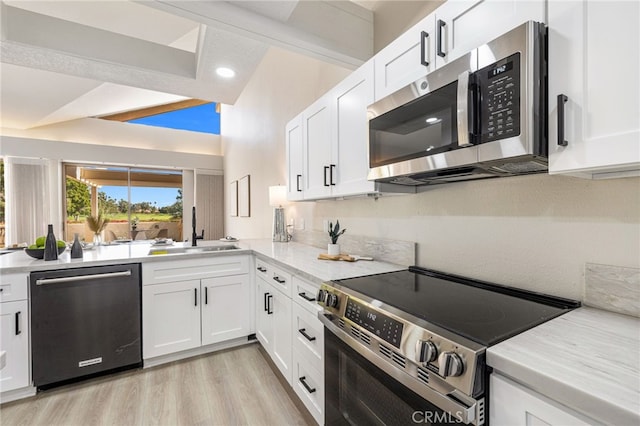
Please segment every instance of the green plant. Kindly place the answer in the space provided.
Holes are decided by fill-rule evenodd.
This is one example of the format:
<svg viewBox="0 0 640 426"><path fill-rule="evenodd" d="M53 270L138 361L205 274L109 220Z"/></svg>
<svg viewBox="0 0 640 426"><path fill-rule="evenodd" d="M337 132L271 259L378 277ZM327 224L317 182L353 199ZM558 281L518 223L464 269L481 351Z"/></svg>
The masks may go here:
<svg viewBox="0 0 640 426"><path fill-rule="evenodd" d="M329 230L328 232L331 239L332 244L337 244L338 238L347 230L345 229L340 230L340 225L338 220L336 220L335 229L333 226L332 222L329 223Z"/></svg>
<svg viewBox="0 0 640 426"><path fill-rule="evenodd" d="M102 216L101 212L96 216L91 216L91 215L87 217L87 223L91 231L97 234L101 232L107 225L111 221L107 218Z"/></svg>

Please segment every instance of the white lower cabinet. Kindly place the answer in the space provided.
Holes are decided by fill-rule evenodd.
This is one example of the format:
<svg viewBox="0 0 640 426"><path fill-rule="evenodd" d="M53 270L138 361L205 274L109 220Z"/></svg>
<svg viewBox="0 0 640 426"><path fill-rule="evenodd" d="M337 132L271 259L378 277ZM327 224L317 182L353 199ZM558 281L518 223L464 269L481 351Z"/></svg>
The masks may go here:
<svg viewBox="0 0 640 426"><path fill-rule="evenodd" d="M252 331L251 323L252 311L251 279L249 273L250 256L222 256L206 258L147 263L143 264L143 360L171 354L250 335Z"/></svg>
<svg viewBox="0 0 640 426"><path fill-rule="evenodd" d="M291 361L292 357L291 338L291 299L271 283L259 276L256 280L256 334L259 341L263 346L286 380L291 384Z"/></svg>
<svg viewBox="0 0 640 426"><path fill-rule="evenodd" d="M321 309L317 304L315 299L319 286L290 273L263 260L256 259L255 300L256 336L280 371L320 426L324 423L324 327L317 317L317 312Z"/></svg>
<svg viewBox="0 0 640 426"><path fill-rule="evenodd" d="M490 380L490 424L494 426L528 425L545 426L571 426L594 425L599 423L580 414L532 390L526 388L498 374L493 373Z"/></svg>
<svg viewBox="0 0 640 426"><path fill-rule="evenodd" d="M18 301L4 302L0 304L0 351L5 352L5 365L0 372L0 392L5 392L29 386L30 382L29 374L30 370L29 365L29 329L28 325L29 317L28 300L20 300Z"/></svg>

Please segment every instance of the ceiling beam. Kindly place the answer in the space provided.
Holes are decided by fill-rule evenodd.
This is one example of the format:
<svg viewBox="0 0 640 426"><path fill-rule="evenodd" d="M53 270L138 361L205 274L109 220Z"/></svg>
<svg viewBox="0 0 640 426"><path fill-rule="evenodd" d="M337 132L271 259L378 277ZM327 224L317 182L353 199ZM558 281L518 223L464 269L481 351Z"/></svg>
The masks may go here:
<svg viewBox="0 0 640 426"><path fill-rule="evenodd" d="M212 102L208 101L197 99L191 99L147 108L99 117L102 119L123 122L160 114L206 104L207 104Z"/></svg>
<svg viewBox="0 0 640 426"><path fill-rule="evenodd" d="M139 3L198 22L217 29L222 30L264 43L288 49L351 69L356 68L373 56L373 12L348 1L300 1L288 21L283 22L251 11L247 8L237 6L227 1L140 0Z"/></svg>

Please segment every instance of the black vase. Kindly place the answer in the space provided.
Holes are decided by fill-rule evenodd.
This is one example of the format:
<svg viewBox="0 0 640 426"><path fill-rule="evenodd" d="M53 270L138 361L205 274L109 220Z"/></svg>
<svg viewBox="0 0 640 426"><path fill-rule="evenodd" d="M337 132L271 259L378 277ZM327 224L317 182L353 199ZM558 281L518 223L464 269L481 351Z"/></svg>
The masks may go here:
<svg viewBox="0 0 640 426"><path fill-rule="evenodd" d="M78 233L74 233L74 241L71 248L71 258L83 258L83 249L78 237Z"/></svg>
<svg viewBox="0 0 640 426"><path fill-rule="evenodd" d="M56 260L58 259L58 255L57 240L53 232L53 225L49 223L48 227L48 231L45 242L44 255L44 261Z"/></svg>

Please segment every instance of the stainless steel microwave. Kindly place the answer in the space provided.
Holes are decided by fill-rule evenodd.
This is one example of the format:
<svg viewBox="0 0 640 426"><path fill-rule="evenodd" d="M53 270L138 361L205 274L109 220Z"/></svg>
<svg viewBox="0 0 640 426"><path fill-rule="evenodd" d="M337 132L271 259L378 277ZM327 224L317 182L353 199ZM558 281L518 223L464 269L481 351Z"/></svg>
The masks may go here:
<svg viewBox="0 0 640 426"><path fill-rule="evenodd" d="M379 182L415 186L474 179L547 172L547 94L546 29L543 24L529 21L436 70L425 77L369 106L369 151L370 171L367 179Z"/></svg>

